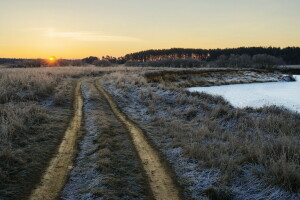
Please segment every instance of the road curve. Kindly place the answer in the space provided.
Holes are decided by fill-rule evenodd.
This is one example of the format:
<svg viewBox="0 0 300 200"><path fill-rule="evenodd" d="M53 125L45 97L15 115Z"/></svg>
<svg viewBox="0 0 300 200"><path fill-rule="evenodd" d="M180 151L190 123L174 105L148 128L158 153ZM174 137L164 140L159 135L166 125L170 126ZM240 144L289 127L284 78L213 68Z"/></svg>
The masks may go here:
<svg viewBox="0 0 300 200"><path fill-rule="evenodd" d="M102 93L107 100L112 110L117 117L127 128L132 139L134 145L137 151L143 166L144 170L148 177L150 187L153 195L156 200L177 200L181 199L179 190L171 176L168 170L162 162L157 151L149 144L142 130L129 120L126 117L119 109L116 104L107 92L99 85L99 81L95 80L95 85L99 92Z"/></svg>
<svg viewBox="0 0 300 200"><path fill-rule="evenodd" d="M58 152L55 156L50 162L49 166L44 174L40 183L33 191L29 199L32 200L53 200L57 198L66 181L68 174L71 169L73 164L73 160L76 152L76 143L78 136L82 119L82 115L83 99L81 95L81 84L83 80L78 80L75 90L74 105L74 115L66 131L63 139L59 147Z"/></svg>

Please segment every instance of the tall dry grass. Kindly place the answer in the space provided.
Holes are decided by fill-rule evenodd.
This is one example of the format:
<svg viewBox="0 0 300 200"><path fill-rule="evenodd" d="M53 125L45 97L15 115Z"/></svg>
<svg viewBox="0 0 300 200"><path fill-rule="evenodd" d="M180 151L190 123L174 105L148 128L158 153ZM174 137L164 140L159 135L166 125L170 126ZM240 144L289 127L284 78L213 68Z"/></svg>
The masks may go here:
<svg viewBox="0 0 300 200"><path fill-rule="evenodd" d="M107 67L109 68L91 67L48 67L46 68L36 68L18 69L2 68L0 71L0 103L4 103L12 101L41 100L39 99L52 95L57 87L64 83L63 82L71 78L78 78L84 76L89 76L98 75L104 72L118 70L117 68Z"/></svg>

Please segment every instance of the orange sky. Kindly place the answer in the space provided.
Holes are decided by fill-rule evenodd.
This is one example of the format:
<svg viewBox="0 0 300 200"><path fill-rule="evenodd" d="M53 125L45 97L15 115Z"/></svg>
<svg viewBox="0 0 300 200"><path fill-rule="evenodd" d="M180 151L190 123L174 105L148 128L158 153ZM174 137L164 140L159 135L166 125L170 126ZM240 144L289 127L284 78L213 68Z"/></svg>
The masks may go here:
<svg viewBox="0 0 300 200"><path fill-rule="evenodd" d="M39 58L47 58L53 55L59 58L81 58L92 55L100 57L105 55L120 56L140 50L177 47L190 48L220 48L246 46L274 46L278 47L295 46L300 46L300 11L300 0L213 0L209 1L197 0L166 0L162 1L156 0L112 0L108 1L100 0L0 0L0 57Z"/></svg>

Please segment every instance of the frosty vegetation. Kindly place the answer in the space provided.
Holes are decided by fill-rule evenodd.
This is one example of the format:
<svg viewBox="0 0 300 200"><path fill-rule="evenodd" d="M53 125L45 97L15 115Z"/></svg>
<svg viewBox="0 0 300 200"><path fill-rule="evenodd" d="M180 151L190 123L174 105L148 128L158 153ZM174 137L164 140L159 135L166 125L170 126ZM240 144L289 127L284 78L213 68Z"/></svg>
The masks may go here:
<svg viewBox="0 0 300 200"><path fill-rule="evenodd" d="M114 98L125 113L145 130L148 136L155 145L161 151L171 164L184 191L185 197L197 199L205 198L224 199L300 199L299 186L300 182L299 159L299 146L300 116L282 108L272 106L259 109L246 108L238 109L232 106L221 97L208 95L203 93L192 93L176 87L166 82L149 82L141 75L117 72L106 76L102 81L106 89Z"/></svg>
<svg viewBox="0 0 300 200"><path fill-rule="evenodd" d="M85 76L98 76L105 72L119 70L127 70L122 68L98 67L57 67L49 68L38 68L22 69L0 68L0 180L0 199L6 200L21 199L26 198L34 187L40 180L42 174L49 161L60 143L72 113L72 98L74 84L78 78Z"/></svg>

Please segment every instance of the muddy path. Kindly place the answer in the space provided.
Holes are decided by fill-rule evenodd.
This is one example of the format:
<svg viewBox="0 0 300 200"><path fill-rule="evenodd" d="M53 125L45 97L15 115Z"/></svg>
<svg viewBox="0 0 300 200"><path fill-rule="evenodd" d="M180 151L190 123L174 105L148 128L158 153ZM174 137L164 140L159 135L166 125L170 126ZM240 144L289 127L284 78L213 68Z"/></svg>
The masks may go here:
<svg viewBox="0 0 300 200"><path fill-rule="evenodd" d="M180 193L178 188L169 171L165 165L162 161L157 151L150 145L145 136L142 130L129 120L127 118L119 109L116 104L107 92L99 85L99 81L95 80L95 85L98 91L105 97L109 104L113 112L121 122L125 125L128 130L131 137L133 143L141 161L145 172L148 178L152 193L155 199L160 200L164 200L168 199L173 200L181 199Z"/></svg>
<svg viewBox="0 0 300 200"><path fill-rule="evenodd" d="M32 200L52 200L57 198L66 181L69 172L72 167L73 161L75 155L76 149L76 142L78 137L78 133L80 129L82 118L82 112L83 100L81 94L81 84L83 80L78 80L75 90L74 107L74 115L70 122L70 123L66 131L63 139L59 147L58 152L55 157L51 160L49 165L44 174L40 183L32 193L29 199Z"/></svg>

